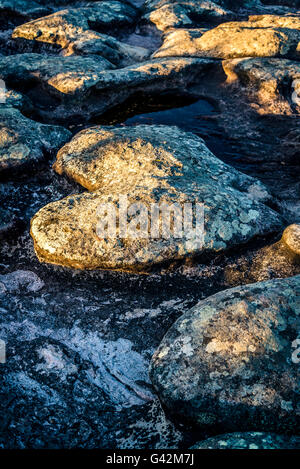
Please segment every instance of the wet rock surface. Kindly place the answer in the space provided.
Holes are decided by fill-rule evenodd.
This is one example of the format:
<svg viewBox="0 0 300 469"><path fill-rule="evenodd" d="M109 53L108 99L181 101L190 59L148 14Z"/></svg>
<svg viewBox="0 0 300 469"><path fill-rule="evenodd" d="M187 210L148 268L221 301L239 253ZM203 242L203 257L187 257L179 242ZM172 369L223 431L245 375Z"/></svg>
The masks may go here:
<svg viewBox="0 0 300 469"><path fill-rule="evenodd" d="M213 428L222 431L252 430L296 433L300 417L298 395L299 367L292 359L293 350L291 345L299 335L299 287L300 277L296 276L285 280L276 280L239 287L219 293L201 302L182 316L169 330L152 359L150 371L150 375L155 388L166 407L173 413L201 428Z"/></svg>
<svg viewBox="0 0 300 469"><path fill-rule="evenodd" d="M294 340L298 324L300 188L299 179L299 1L293 0L270 2L221 0L209 1L78 1L0 0L0 168L0 339L6 341L7 361L0 364L0 448L130 448L253 447L299 447L298 433L299 421L299 363ZM43 244L51 238L65 260L74 247L82 254L85 239L73 214L92 224L94 213L84 212L82 202L100 199L105 191L124 189L137 195L136 183L154 181L167 195L194 193L196 185L203 196L205 185L213 200L222 194L215 219L223 220L221 234L225 239L245 203L259 207L260 224L245 222L250 231L245 236L237 229L220 250L200 256L170 256L175 245L168 241L170 249L161 256L169 262L152 265L148 275L99 270L86 271L39 262L30 233L30 221L36 214L47 213L43 219ZM178 363L179 378L172 388L180 392L200 376L208 380L207 401L215 397L220 406L212 414L219 423L211 425L211 418L191 426L195 414L188 401L179 418L164 406L164 395L150 380L148 369L153 353L172 331L168 328L194 307L198 318L199 301L208 302L214 310L211 320L200 317L193 337L198 344L202 321L211 321L203 333L205 345L198 352L207 356L206 333L220 334L224 343L250 341L256 350L210 350L210 360L203 361L187 383ZM48 207L58 207L64 232L47 227L44 220L51 221ZM116 251L107 249L107 260L117 259ZM209 229L208 236L219 243L219 234ZM192 352L187 341L178 352ZM150 167L143 165L146 152L151 159ZM157 155L165 157L163 166L153 158ZM225 374L231 368L240 381ZM139 256L130 250L127 257L132 260ZM99 136L106 132L110 135L106 143ZM252 428L278 434L254 433ZM227 289L237 287L232 299ZM227 418L232 409L237 410L232 420ZM154 139L152 129L162 126ZM236 408L238 396L244 404ZM264 281L256 287L247 284ZM204 366L214 368L206 374ZM223 435L228 431L240 433Z"/></svg>

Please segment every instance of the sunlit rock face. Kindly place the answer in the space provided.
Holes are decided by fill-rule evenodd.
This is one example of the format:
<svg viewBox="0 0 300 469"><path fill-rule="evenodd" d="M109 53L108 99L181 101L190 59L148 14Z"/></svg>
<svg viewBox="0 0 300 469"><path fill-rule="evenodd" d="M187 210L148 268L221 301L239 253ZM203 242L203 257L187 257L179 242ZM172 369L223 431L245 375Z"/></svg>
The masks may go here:
<svg viewBox="0 0 300 469"><path fill-rule="evenodd" d="M279 215L263 203L271 199L266 189L260 182L237 171L218 160L207 148L199 137L182 131L175 127L161 126L138 126L129 128L92 127L79 133L59 153L54 167L58 173L66 175L93 192L71 196L48 205L39 211L32 220L31 231L39 261L59 264L82 269L103 269L143 270L158 264L199 254L219 252L248 241L254 237L278 230L281 224ZM168 238L161 234L152 236L153 221L150 217L151 205L157 203L170 205L177 203L181 210L185 203L204 205L204 232L201 225L197 234L177 236L172 229ZM98 207L109 203L119 207L120 195L127 196L128 207L140 202L147 208L141 211L139 221L141 230L135 239L130 230L124 235L118 223L116 236L98 237L97 227L102 220ZM134 225L137 221L128 208L128 221ZM203 232L204 238L200 245L198 238ZM177 211L174 220L179 216Z"/></svg>
<svg viewBox="0 0 300 469"><path fill-rule="evenodd" d="M182 2L169 0L147 0L145 3L146 13L143 18L155 25L157 29L163 31L169 28L186 27L194 27L206 20L225 21L229 19L233 16L232 12L223 8L219 5L210 1L195 1L191 0Z"/></svg>
<svg viewBox="0 0 300 469"><path fill-rule="evenodd" d="M117 65L124 66L145 59L149 53L145 48L131 46L103 33L122 27L125 28L133 24L137 17L137 10L128 4L116 1L103 2L96 2L87 7L66 9L19 26L14 31L12 37L52 44L59 46L63 51L63 55L80 55L95 54L100 55Z"/></svg>
<svg viewBox="0 0 300 469"><path fill-rule="evenodd" d="M298 224L294 224L292 225L291 225L285 230L283 234L282 241L283 245L287 248L293 257L300 261L300 225Z"/></svg>
<svg viewBox="0 0 300 469"><path fill-rule="evenodd" d="M55 151L62 145L69 140L71 135L69 131L59 126L44 125L36 122L23 116L19 110L9 106L0 106L0 175L6 175L12 172L28 169L46 157L50 152Z"/></svg>
<svg viewBox="0 0 300 469"><path fill-rule="evenodd" d="M115 70L115 66L105 59L97 56L80 57L76 56L66 57L45 56L41 54L24 54L0 57L0 76L9 85L13 86L17 83L21 83L24 88L34 91L37 84L41 86L34 95L36 110L43 116L56 122L56 118L65 121L75 116L88 117L102 113L123 102L128 98L138 92L153 93L168 91L181 91L184 83L184 88L204 77L206 73L210 72L216 61L209 59L185 58L170 58L153 60ZM50 100L45 110L45 102L51 98L55 98L54 102Z"/></svg>
<svg viewBox="0 0 300 469"><path fill-rule="evenodd" d="M103 58L95 56L89 57L56 57L52 56L46 57L41 54L18 54L0 58L0 63L1 69L0 74L7 83L16 83L19 79L25 87L25 83L32 84L41 83L49 94L61 96L61 94L68 95L81 94L97 82L97 77L104 71L110 69L115 68L110 62Z"/></svg>
<svg viewBox="0 0 300 469"><path fill-rule="evenodd" d="M299 395L299 367L297 351L293 345L299 335L300 293L300 275L284 280L274 280L226 290L206 299L184 314L169 330L152 359L150 374L155 388L161 400L171 413L201 428L219 430L225 432L254 430L295 434L300 422Z"/></svg>
<svg viewBox="0 0 300 469"><path fill-rule="evenodd" d="M251 16L249 21L224 23L215 28L203 33L203 30L199 29L172 31L166 36L163 44L159 50L152 55L155 57L178 56L186 56L209 57L224 59L244 57L273 57L300 58L300 22L299 17L284 17L272 15Z"/></svg>
<svg viewBox="0 0 300 469"><path fill-rule="evenodd" d="M285 59L269 58L247 58L243 59L236 59L223 61L223 68L227 76L228 82L235 82L243 86L250 100L254 103L256 108L260 114L284 114L286 115L299 114L300 110L300 62L293 61ZM290 138L295 142L295 137Z"/></svg>
<svg viewBox="0 0 300 469"><path fill-rule="evenodd" d="M299 444L299 438L295 437L290 438L285 436L270 433L256 432L248 432L242 433L238 432L236 433L232 433L220 435L201 441L193 446L192 449L245 449L249 450L268 449L296 449Z"/></svg>

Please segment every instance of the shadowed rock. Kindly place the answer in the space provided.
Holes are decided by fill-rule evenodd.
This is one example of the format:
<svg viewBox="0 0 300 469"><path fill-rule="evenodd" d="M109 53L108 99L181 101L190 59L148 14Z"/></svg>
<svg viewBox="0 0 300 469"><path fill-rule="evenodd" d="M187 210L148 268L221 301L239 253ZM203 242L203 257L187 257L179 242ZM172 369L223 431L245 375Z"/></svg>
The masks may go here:
<svg viewBox="0 0 300 469"><path fill-rule="evenodd" d="M0 207L0 241L4 238L8 237L17 232L21 225L20 221L11 210L4 210Z"/></svg>
<svg viewBox="0 0 300 469"><path fill-rule="evenodd" d="M24 18L24 19L32 17L37 17L37 16L49 13L50 9L46 6L41 4L43 3L38 0L37 1L31 0L0 0L0 17L4 14L17 15Z"/></svg>
<svg viewBox="0 0 300 469"><path fill-rule="evenodd" d="M160 263L206 253L216 253L248 241L254 237L276 231L281 224L279 215L264 204L270 197L264 186L256 180L236 171L220 161L210 152L199 137L182 131L175 127L159 126L138 126L130 128L93 127L79 133L59 153L54 168L61 174L65 174L93 192L72 196L48 205L39 211L32 220L31 231L39 261L54 263L76 268L89 269L103 268L139 271ZM151 204L158 203L171 205L175 203L179 204L179 212L175 212L176 219L185 202L204 204L205 215L204 240L200 246L198 237L204 230L199 226L199 232L177 236L172 230L169 236L149 234L152 227L150 218ZM130 230L125 234L118 231L115 236L100 237L97 233L97 226L102 219L97 208L112 202L117 209L120 194L128 198L128 206L142 201L146 210L141 212L139 221L141 230L135 237ZM129 219L133 226L136 222L132 212Z"/></svg>
<svg viewBox="0 0 300 469"><path fill-rule="evenodd" d="M62 127L56 126L44 125L31 120L23 116L19 110L11 107L1 106L0 109L0 175L6 175L12 172L28 169L43 159L50 152L56 150L68 140L71 136L70 132Z"/></svg>
<svg viewBox="0 0 300 469"><path fill-rule="evenodd" d="M225 267L225 277L228 284L232 286L244 283L249 283L266 280L278 277L284 278L300 274L300 224L293 224L286 228L283 233L282 238L277 242L271 245L258 249L254 254L249 257L242 256L237 265Z"/></svg>
<svg viewBox="0 0 300 469"><path fill-rule="evenodd" d="M150 374L155 388L161 400L171 413L202 428L222 432L254 430L295 434L300 422L299 395L299 364L293 361L293 343L299 336L300 292L300 275L288 279L271 281L235 288L218 293L200 302L193 308L185 313L169 330L152 359Z"/></svg>
<svg viewBox="0 0 300 469"><path fill-rule="evenodd" d="M187 56L208 57L224 59L244 57L275 57L300 58L300 21L298 17L284 17L268 15L266 16L252 16L248 22L232 22L224 23L213 29L203 33L203 30L199 29L172 31L166 36L163 44L159 50L153 54L153 57L180 56Z"/></svg>

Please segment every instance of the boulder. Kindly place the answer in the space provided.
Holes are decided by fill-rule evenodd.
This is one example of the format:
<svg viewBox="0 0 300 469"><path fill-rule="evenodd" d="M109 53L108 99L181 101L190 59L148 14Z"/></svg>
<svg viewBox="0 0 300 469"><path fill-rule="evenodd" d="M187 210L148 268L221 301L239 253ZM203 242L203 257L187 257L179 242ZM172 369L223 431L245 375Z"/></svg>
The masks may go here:
<svg viewBox="0 0 300 469"><path fill-rule="evenodd" d="M80 116L82 122L82 116L88 118L94 115L99 115L124 101L139 92L147 93L176 92L186 90L188 86L206 75L214 67L215 61L208 59L186 58L172 58L153 60L113 71L114 66L104 59L96 56L82 57L75 56L65 57L45 56L41 54L18 54L0 58L0 77L6 81L11 87L21 83L27 94L33 91L36 112L49 121L67 121L71 118ZM34 91L38 84L38 92Z"/></svg>
<svg viewBox="0 0 300 469"><path fill-rule="evenodd" d="M155 25L159 30L164 31L169 28L188 27L193 27L198 26L201 22L209 20L220 21L231 19L233 13L210 1L193 1L195 0L181 1L172 0L158 1L149 0L145 2L146 14L144 15L144 19Z"/></svg>
<svg viewBox="0 0 300 469"><path fill-rule="evenodd" d="M300 22L299 17L284 17L268 15L254 16L248 21L224 23L211 30L204 32L200 29L187 29L171 31L166 37L161 48L153 54L153 57L180 56L186 56L209 57L223 59L246 57L282 57L299 59L300 55Z"/></svg>
<svg viewBox="0 0 300 469"><path fill-rule="evenodd" d="M54 168L60 174L65 174L92 192L74 195L48 205L39 211L32 219L31 230L36 253L40 261L84 269L113 269L139 271L147 270L158 264L197 255L215 254L249 241L254 238L280 229L281 223L280 216L266 205L271 198L265 187L258 181L241 173L218 160L207 148L202 139L190 133L183 132L174 126L140 126L126 128L92 127L81 132L59 151ZM116 220L117 226L115 236L110 232L99 234L98 228L106 217L98 208L113 206L113 211L107 215L107 224L111 227L115 214L119 217L120 196L125 197L128 209L127 230L121 232L121 218ZM168 234L161 229L156 230L155 222L151 216L153 204L159 204L161 211L164 204L171 208L177 207ZM191 204L201 212L194 224L195 230L188 228L182 233L177 229L185 202ZM159 217L164 224L170 221L169 212L164 216L160 212ZM138 222L135 216L138 211L140 217ZM134 211L140 202L143 206ZM140 226L134 232L135 223ZM204 219L200 216L204 209Z"/></svg>
<svg viewBox="0 0 300 469"><path fill-rule="evenodd" d="M275 449L295 449L299 448L300 440L296 437L289 438L285 436L260 432L250 432L240 433L232 433L215 436L203 441L201 441L194 445L191 449L235 449L258 450L262 449L266 450Z"/></svg>
<svg viewBox="0 0 300 469"><path fill-rule="evenodd" d="M283 114L288 115L295 114L299 114L300 110L300 62L283 59L267 58L249 58L247 59L241 59L227 60L223 62L223 68L227 76L227 81L232 83L236 81L238 84L243 86L249 98L255 105L260 114ZM295 140L292 136L290 140Z"/></svg>
<svg viewBox="0 0 300 469"><path fill-rule="evenodd" d="M78 56L65 57L45 56L41 54L29 54L25 53L3 57L0 57L1 70L0 75L5 81L13 85L18 82L22 82L24 88L27 84L34 86L37 82L42 84L50 94L59 96L78 93L82 93L95 84L99 75L105 70L114 68L114 66L104 58L96 56L88 57L76 57Z"/></svg>
<svg viewBox="0 0 300 469"><path fill-rule="evenodd" d="M300 225L298 224L293 224L288 227L284 232L282 238L282 244L286 247L293 257L300 261Z"/></svg>
<svg viewBox="0 0 300 469"><path fill-rule="evenodd" d="M137 14L137 10L132 6L125 2L111 1L94 2L89 7L73 8L59 11L49 15L19 26L15 29L12 35L14 39L20 38L28 40L51 44L55 45L62 49L64 55L89 55L94 54L102 56L117 65L124 66L144 59L149 55L146 49L139 47L134 47L119 41L113 37L103 34L107 31L124 26L129 26L136 20Z"/></svg>
<svg viewBox="0 0 300 469"><path fill-rule="evenodd" d="M47 154L56 150L69 140L71 133L62 127L41 124L23 116L19 110L12 107L4 106L0 106L0 175L4 176L12 172L28 169L45 158Z"/></svg>
<svg viewBox="0 0 300 469"><path fill-rule="evenodd" d="M294 341L299 337L300 313L300 276L283 279L278 279L235 288L220 292L199 303L180 317L167 333L151 361L150 374L153 384L161 400L171 413L203 429L222 432L245 431L251 430L296 434L300 421L299 382L299 363L294 360Z"/></svg>

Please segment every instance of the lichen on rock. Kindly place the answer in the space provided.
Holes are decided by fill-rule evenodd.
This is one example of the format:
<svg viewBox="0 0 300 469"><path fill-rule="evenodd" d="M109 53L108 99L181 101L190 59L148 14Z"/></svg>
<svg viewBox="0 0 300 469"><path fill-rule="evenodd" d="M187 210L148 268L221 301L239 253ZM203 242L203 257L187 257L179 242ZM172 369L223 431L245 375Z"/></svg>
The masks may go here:
<svg viewBox="0 0 300 469"><path fill-rule="evenodd" d="M84 269L102 268L106 269L139 270L150 268L157 264L196 255L220 252L248 241L254 237L278 230L281 225L280 216L266 205L270 197L265 187L256 180L237 171L218 160L208 149L199 137L182 131L175 127L161 126L137 126L132 128L92 127L77 134L72 141L60 150L54 168L61 174L65 174L93 192L71 196L48 205L39 211L32 220L31 231L38 257L42 261ZM179 205L181 212L185 203L199 204L204 210L204 231L190 238L173 234L169 237L151 235L151 208L153 204ZM111 203L118 207L120 195L128 197L128 206L142 202L147 208L145 217L146 231L136 238L130 235L110 236L104 239L97 237L96 227L99 222L98 207ZM196 238L201 235L204 241L199 244ZM261 188L253 192L253 186Z"/></svg>

